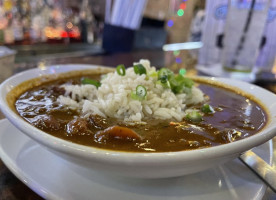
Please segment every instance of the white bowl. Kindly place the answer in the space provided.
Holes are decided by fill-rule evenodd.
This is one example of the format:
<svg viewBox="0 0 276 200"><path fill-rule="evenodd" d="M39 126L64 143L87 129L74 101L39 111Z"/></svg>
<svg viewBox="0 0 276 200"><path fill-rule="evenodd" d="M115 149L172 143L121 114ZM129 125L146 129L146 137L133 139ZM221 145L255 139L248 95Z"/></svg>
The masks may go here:
<svg viewBox="0 0 276 200"><path fill-rule="evenodd" d="M269 120L266 126L257 134L235 142L214 147L188 151L157 153L139 153L123 152L101 149L75 144L50 135L36 128L25 121L10 108L6 100L6 96L14 87L22 82L42 75L60 73L75 70L85 69L98 66L84 65L73 65L61 65L53 66L42 69L33 69L18 74L8 79L0 85L0 107L5 116L9 119L10 122L24 133L52 152L59 155L66 160L88 169L98 170L104 172L132 177L149 178L159 178L179 176L200 171L228 161L237 157L243 152L261 144L273 138L276 134L276 95L266 90L254 85L236 80L221 78L210 78L216 81L222 82L228 85L237 87L258 98L266 108L268 112Z"/></svg>

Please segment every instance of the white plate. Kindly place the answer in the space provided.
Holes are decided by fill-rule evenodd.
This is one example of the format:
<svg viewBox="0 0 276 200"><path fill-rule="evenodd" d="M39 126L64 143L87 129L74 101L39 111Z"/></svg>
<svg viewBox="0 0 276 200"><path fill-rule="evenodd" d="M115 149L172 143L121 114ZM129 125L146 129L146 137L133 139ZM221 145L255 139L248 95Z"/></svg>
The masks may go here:
<svg viewBox="0 0 276 200"><path fill-rule="evenodd" d="M6 120L0 120L0 155L3 161L6 165L17 177L34 191L46 199L79 199L83 200L87 199L108 200L106 199L119 200L127 199L132 200L154 199L163 200L169 200L186 199L191 200L226 199L252 199L257 200L263 197L266 187L254 173L252 172L237 159L220 166L198 173L176 178L158 179L136 179L106 176L93 171L87 171L82 168L74 166L43 148L17 129ZM272 164L272 143L268 142L263 145L255 148L255 152L261 156L268 163Z"/></svg>

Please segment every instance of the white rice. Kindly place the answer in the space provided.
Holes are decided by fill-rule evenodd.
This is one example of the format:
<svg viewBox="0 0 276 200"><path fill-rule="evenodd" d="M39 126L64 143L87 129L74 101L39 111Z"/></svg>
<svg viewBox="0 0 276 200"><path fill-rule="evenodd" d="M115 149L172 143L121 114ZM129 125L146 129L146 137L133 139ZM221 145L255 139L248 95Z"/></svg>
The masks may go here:
<svg viewBox="0 0 276 200"><path fill-rule="evenodd" d="M145 74L141 75L135 74L133 67L126 69L126 75L122 76L118 75L117 72L107 74L106 78L101 81L101 85L98 89L92 85L63 85L66 91L65 96L59 96L58 101L62 104L69 107L71 109L78 110L84 114L84 116L95 115L99 115L103 117L109 117L122 119L127 123L143 123L144 120L149 118L167 120L167 119L181 121L186 114L186 105L191 104L196 104L202 102L204 99L203 94L200 89L193 86L190 94L186 94L184 93L175 95L170 89L166 89L156 83L157 77L146 76ZM131 92L136 90L137 85L143 85L147 91L146 99L141 101L132 99L131 96ZM140 62L146 69L148 75L156 71L155 67L151 67L149 60L140 60Z"/></svg>

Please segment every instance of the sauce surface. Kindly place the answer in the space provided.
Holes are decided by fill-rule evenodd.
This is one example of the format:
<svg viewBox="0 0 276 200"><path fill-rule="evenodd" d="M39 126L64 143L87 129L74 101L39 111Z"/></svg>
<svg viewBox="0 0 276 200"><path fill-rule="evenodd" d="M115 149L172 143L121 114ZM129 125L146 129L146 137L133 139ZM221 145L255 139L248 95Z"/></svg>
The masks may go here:
<svg viewBox="0 0 276 200"><path fill-rule="evenodd" d="M61 105L57 101L58 96L64 94L64 89L60 88L60 85L65 83L80 84L81 77L78 76L49 82L33 88L21 94L14 103L15 108L20 116L36 127L54 136L76 143L100 148L134 152L164 152L188 150L210 147L232 142L256 134L265 126L267 119L267 115L262 107L251 99L219 86L211 85L207 83L200 83L199 88L209 97L208 104L215 108L215 113L211 114L205 114L201 122L195 123L185 120L181 122L175 122L160 120L147 120L145 125L126 125L120 120L109 118L103 118L99 116L91 116L88 118L82 118L79 113ZM142 138L121 138L108 136L101 133L109 127L116 125L129 128L137 133ZM95 79L99 79L99 75L89 77ZM191 108L200 108L201 105L195 105Z"/></svg>

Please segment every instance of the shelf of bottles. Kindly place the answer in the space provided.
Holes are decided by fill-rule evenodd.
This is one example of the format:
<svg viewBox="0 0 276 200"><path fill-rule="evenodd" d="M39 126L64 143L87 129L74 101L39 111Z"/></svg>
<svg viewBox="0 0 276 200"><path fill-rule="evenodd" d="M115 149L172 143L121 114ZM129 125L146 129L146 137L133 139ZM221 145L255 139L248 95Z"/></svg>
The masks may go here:
<svg viewBox="0 0 276 200"><path fill-rule="evenodd" d="M89 0L83 0L78 8L71 8L66 5L66 1L50 0L0 0L0 45L32 44L43 43L71 43L78 42L93 43L93 31L92 22L94 19L88 4L89 4Z"/></svg>

